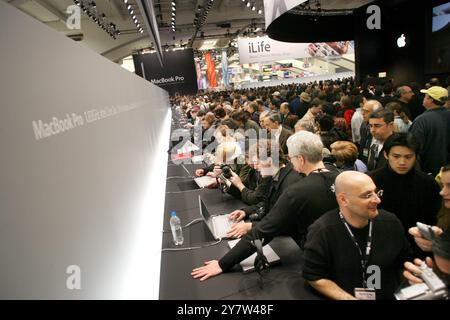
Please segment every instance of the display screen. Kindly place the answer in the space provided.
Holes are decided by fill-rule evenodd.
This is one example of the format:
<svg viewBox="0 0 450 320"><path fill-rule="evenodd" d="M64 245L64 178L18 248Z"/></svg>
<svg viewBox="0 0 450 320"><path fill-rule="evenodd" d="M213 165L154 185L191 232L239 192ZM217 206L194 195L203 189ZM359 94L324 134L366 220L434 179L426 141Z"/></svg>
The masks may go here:
<svg viewBox="0 0 450 320"><path fill-rule="evenodd" d="M450 2L432 8L432 13L431 26L429 29L429 43L427 53L427 68L430 73L441 73L450 72Z"/></svg>

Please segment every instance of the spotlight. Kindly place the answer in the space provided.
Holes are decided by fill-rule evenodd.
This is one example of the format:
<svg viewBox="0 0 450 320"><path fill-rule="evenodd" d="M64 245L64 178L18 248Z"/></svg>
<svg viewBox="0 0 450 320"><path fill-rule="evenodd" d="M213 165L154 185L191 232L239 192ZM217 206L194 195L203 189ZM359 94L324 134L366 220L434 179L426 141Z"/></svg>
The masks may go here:
<svg viewBox="0 0 450 320"><path fill-rule="evenodd" d="M131 10L130 13L132 16L134 14L134 10Z"/></svg>
<svg viewBox="0 0 450 320"><path fill-rule="evenodd" d="M250 5L250 2L247 2L246 6L249 7L250 7L251 3Z"/></svg>
<svg viewBox="0 0 450 320"><path fill-rule="evenodd" d="M251 9L253 10L251 11L255 11L256 9L256 7L254 5Z"/></svg>
<svg viewBox="0 0 450 320"><path fill-rule="evenodd" d="M259 9L258 12L258 14L262 14L262 9Z"/></svg>

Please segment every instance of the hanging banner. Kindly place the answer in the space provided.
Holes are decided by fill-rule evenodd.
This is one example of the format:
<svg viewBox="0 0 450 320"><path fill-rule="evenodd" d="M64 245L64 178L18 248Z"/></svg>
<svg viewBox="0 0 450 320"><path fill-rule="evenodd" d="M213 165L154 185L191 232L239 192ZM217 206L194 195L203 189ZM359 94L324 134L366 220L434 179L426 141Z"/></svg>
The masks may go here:
<svg viewBox="0 0 450 320"><path fill-rule="evenodd" d="M203 85L201 69L200 63L199 61L195 61L195 65L197 77L197 85L199 90L204 89L206 88Z"/></svg>
<svg viewBox="0 0 450 320"><path fill-rule="evenodd" d="M211 87L217 87L217 81L215 68L215 64L213 58L212 60L211 52L210 54L209 52L205 54L205 60L207 64L207 74L208 86Z"/></svg>
<svg viewBox="0 0 450 320"><path fill-rule="evenodd" d="M168 91L170 95L179 94L197 94L197 84L195 70L193 49L184 49L186 50L171 51L165 52L163 58L164 68L159 64L157 55L153 53L132 55L135 67L136 73L152 83Z"/></svg>
<svg viewBox="0 0 450 320"><path fill-rule="evenodd" d="M222 54L222 70L223 84L224 86L228 86L229 84L228 65L227 51L223 49Z"/></svg>
<svg viewBox="0 0 450 320"><path fill-rule="evenodd" d="M354 53L354 49L353 42L349 41L312 43L292 43L282 42L271 39L267 36L262 37L246 38L238 37L238 44L240 63L242 64L271 62L279 60L293 59L318 56L316 57L340 58L342 55L347 54Z"/></svg>

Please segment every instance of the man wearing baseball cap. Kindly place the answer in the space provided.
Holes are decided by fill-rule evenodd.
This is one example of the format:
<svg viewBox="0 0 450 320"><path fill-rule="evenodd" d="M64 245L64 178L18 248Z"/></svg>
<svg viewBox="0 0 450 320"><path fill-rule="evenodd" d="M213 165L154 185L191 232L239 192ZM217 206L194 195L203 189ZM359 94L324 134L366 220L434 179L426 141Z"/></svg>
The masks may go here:
<svg viewBox="0 0 450 320"><path fill-rule="evenodd" d="M420 91L425 94L423 102L426 111L415 119L410 129L421 145L420 156L420 162L422 170L427 173L431 173L435 176L439 172L440 168L450 161L450 112L444 106L448 98L448 90L439 86L434 86Z"/></svg>

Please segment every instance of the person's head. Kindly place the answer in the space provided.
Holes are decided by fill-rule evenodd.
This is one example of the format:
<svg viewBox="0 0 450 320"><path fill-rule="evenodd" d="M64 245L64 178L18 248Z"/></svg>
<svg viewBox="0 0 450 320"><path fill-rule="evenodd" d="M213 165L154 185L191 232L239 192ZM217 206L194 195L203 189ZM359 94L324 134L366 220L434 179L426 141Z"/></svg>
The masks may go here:
<svg viewBox="0 0 450 320"><path fill-rule="evenodd" d="M332 116L327 114L320 114L316 117L316 121L318 124L321 132L327 132L331 130L334 126L334 120Z"/></svg>
<svg viewBox="0 0 450 320"><path fill-rule="evenodd" d="M386 104L385 109L386 109L394 113L394 116L398 116L402 117L402 115L405 115L405 112L403 107L399 102L393 101Z"/></svg>
<svg viewBox="0 0 450 320"><path fill-rule="evenodd" d="M280 100L276 99L271 99L269 104L269 108L273 111L276 111L280 109Z"/></svg>
<svg viewBox="0 0 450 320"><path fill-rule="evenodd" d="M255 100L255 101L258 107L258 111L264 111L264 102L260 99L259 99Z"/></svg>
<svg viewBox="0 0 450 320"><path fill-rule="evenodd" d="M420 92L425 94L423 101L423 106L427 109L432 109L437 107L444 106L448 98L448 90L442 87L438 86L433 86L427 89L422 89Z"/></svg>
<svg viewBox="0 0 450 320"><path fill-rule="evenodd" d="M242 111L234 111L234 112L230 114L231 119L233 119L239 127L244 127L245 124L248 120L248 113L246 113Z"/></svg>
<svg viewBox="0 0 450 320"><path fill-rule="evenodd" d="M251 114L252 114L257 111L258 111L258 105L254 102L252 102L248 104L246 110L248 112Z"/></svg>
<svg viewBox="0 0 450 320"><path fill-rule="evenodd" d="M442 168L442 171L441 180L443 187L441 191L440 190L440 195L441 195L443 199L443 203L445 207L450 209L450 164L447 165Z"/></svg>
<svg viewBox="0 0 450 320"><path fill-rule="evenodd" d="M411 87L407 86L401 86L397 88L396 95L398 98L398 100L408 103L413 97L414 96L414 92L412 91Z"/></svg>
<svg viewBox="0 0 450 320"><path fill-rule="evenodd" d="M284 115L288 114L289 112L289 104L287 102L283 102L280 106L280 113Z"/></svg>
<svg viewBox="0 0 450 320"><path fill-rule="evenodd" d="M432 240L432 252L433 250L435 264L438 270L434 268L439 278L445 282L449 287L450 283L450 230L446 229L440 236L436 237Z"/></svg>
<svg viewBox="0 0 450 320"><path fill-rule="evenodd" d="M270 111L266 110L262 112L261 111L259 118L259 123L261 127L261 128L266 129L268 129L265 126L265 121L264 119L269 115Z"/></svg>
<svg viewBox="0 0 450 320"><path fill-rule="evenodd" d="M317 98L314 98L311 102L309 106L309 111L315 116L321 113L322 113L322 109L323 101Z"/></svg>
<svg viewBox="0 0 450 320"><path fill-rule="evenodd" d="M375 184L369 176L363 173L356 171L344 171L337 176L335 182L335 188L336 196L339 208L346 219L351 225L357 226L364 226L368 219L373 219L378 215L378 211L377 207L381 202L380 198L381 194L377 189ZM354 221L356 225L352 224Z"/></svg>
<svg viewBox="0 0 450 320"><path fill-rule="evenodd" d="M215 164L230 164L234 163L236 158L240 155L241 151L236 141L226 141L221 143L217 146L217 148L215 154Z"/></svg>
<svg viewBox="0 0 450 320"><path fill-rule="evenodd" d="M198 113L200 110L200 106L193 106L190 112L190 113L192 117L193 118L195 119L197 117Z"/></svg>
<svg viewBox="0 0 450 320"><path fill-rule="evenodd" d="M367 100L363 105L361 110L364 122L368 123L369 119L370 116L372 112L379 110L383 108L380 102L376 100Z"/></svg>
<svg viewBox="0 0 450 320"><path fill-rule="evenodd" d="M223 107L218 107L214 109L214 113L217 118L220 119L224 118L226 115L226 113Z"/></svg>
<svg viewBox="0 0 450 320"><path fill-rule="evenodd" d="M233 139L232 134L232 130L226 125L219 125L215 131L214 134L215 139L216 139L219 144L225 141L231 140Z"/></svg>
<svg viewBox="0 0 450 320"><path fill-rule="evenodd" d="M253 163L254 168L261 172L263 176L275 174L277 170L282 165L286 163L286 160L278 142L271 139L260 139L258 142L250 147L248 155L249 161Z"/></svg>
<svg viewBox="0 0 450 320"><path fill-rule="evenodd" d="M311 97L309 93L305 92L302 92L300 95L300 100L305 103L309 103L311 101Z"/></svg>
<svg viewBox="0 0 450 320"><path fill-rule="evenodd" d="M269 130L276 130L279 128L281 121L281 117L279 113L277 112L270 112L264 119L264 127Z"/></svg>
<svg viewBox="0 0 450 320"><path fill-rule="evenodd" d="M335 163L337 167L348 167L353 166L358 157L358 150L357 146L353 143L348 141L336 141L330 145L331 150L331 154L332 154L337 158Z"/></svg>
<svg viewBox="0 0 450 320"><path fill-rule="evenodd" d="M309 120L305 119L301 119L297 121L294 127L295 131L295 132L304 131L302 130L308 131L312 133L316 133L315 132L314 124Z"/></svg>
<svg viewBox="0 0 450 320"><path fill-rule="evenodd" d="M320 137L317 135L307 131L299 131L294 134L288 138L287 142L288 150L288 154L294 167L297 172L303 173L307 173L305 170L308 165L314 165L322 161L322 154L323 144Z"/></svg>
<svg viewBox="0 0 450 320"><path fill-rule="evenodd" d="M373 137L379 141L383 142L393 133L394 127L394 114L388 110L383 109L373 112L369 117L369 125L370 131Z"/></svg>
<svg viewBox="0 0 450 320"><path fill-rule="evenodd" d="M417 153L419 150L419 145L415 137L410 133L394 133L386 139L383 145L384 155L391 169L398 174L402 175L407 173L413 169L416 159Z"/></svg>
<svg viewBox="0 0 450 320"><path fill-rule="evenodd" d="M240 107L240 100L238 99L233 99L233 108L235 109L239 109Z"/></svg>
<svg viewBox="0 0 450 320"><path fill-rule="evenodd" d="M348 109L352 107L352 99L348 96L342 96L340 100L340 104L342 109Z"/></svg>
<svg viewBox="0 0 450 320"><path fill-rule="evenodd" d="M210 128L216 119L214 114L212 112L208 112L202 119L202 128L206 130Z"/></svg>

